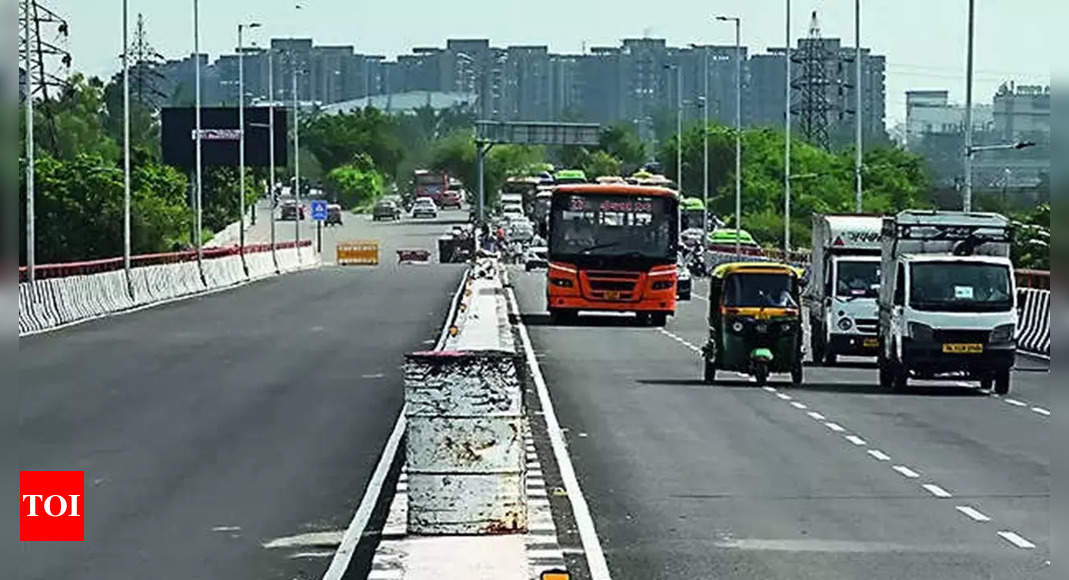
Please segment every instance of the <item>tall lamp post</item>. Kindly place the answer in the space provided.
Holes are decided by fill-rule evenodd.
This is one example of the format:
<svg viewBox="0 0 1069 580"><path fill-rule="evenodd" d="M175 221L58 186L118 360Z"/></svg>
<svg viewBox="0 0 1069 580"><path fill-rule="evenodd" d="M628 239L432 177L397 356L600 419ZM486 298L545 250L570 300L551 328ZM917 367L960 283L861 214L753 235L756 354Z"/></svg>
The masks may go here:
<svg viewBox="0 0 1069 580"><path fill-rule="evenodd" d="M197 256L198 268L203 278L202 217L202 136L201 113L201 86L199 40L199 0L193 0L194 20L194 56L195 78L195 151L196 164L195 175L195 217L194 240Z"/></svg>
<svg viewBox="0 0 1069 580"><path fill-rule="evenodd" d="M247 265L245 259L245 197L245 149L246 145L245 136L246 132L245 109L244 66L243 68L244 55L243 34L245 28L253 29L262 26L258 23L242 23L237 26L238 48L238 81L239 123L239 210L240 214L239 223L239 238L240 252L243 268L247 271Z"/></svg>
<svg viewBox="0 0 1069 580"><path fill-rule="evenodd" d="M966 69L965 136L964 188L963 211L968 212L972 211L972 184L973 180L972 171L973 139L973 51L975 15L975 0L969 0L968 7L968 21Z"/></svg>
<svg viewBox="0 0 1069 580"><path fill-rule="evenodd" d="M733 22L735 26L736 96L735 122L736 152L735 166L736 196L735 229L736 233L736 256L741 255L741 174L741 17L716 16L717 21Z"/></svg>
<svg viewBox="0 0 1069 580"><path fill-rule="evenodd" d="M791 0L786 0L785 31L785 111L784 182L784 258L789 259L791 248L791 198L792 194L791 171L791 92L792 88L791 57Z"/></svg>
<svg viewBox="0 0 1069 580"><path fill-rule="evenodd" d="M856 212L861 214L863 197L862 168L863 161L862 108L862 61L861 38L861 0L855 0L855 35L856 39L855 56L855 166L856 201Z"/></svg>
<svg viewBox="0 0 1069 580"><path fill-rule="evenodd" d="M123 223L124 241L123 246L124 250L123 259L124 271L128 294L133 298L133 288L131 274L131 172L130 149L130 109L128 20L128 0L123 0L122 6L123 12L123 50L122 54L123 72L123 92L124 114L123 126L124 166L124 219Z"/></svg>
<svg viewBox="0 0 1069 580"><path fill-rule="evenodd" d="M665 65L665 70L673 70L676 72L677 114L676 154L677 160L677 188L682 196L683 190L682 134L682 115L683 111L682 96L682 70L680 65L676 64Z"/></svg>
<svg viewBox="0 0 1069 580"><path fill-rule="evenodd" d="M24 0L24 49L25 71L25 113L26 177L26 247L27 279L31 284L35 282L35 195L34 191L35 165L34 137L33 74L31 47L31 11L30 0Z"/></svg>

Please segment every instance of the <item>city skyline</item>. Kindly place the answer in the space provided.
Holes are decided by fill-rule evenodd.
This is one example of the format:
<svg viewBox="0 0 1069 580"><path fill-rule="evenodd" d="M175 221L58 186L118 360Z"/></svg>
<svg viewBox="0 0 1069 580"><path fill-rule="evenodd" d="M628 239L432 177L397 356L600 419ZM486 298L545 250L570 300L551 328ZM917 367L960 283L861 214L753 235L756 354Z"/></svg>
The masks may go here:
<svg viewBox="0 0 1069 580"><path fill-rule="evenodd" d="M446 38L490 38L496 46L547 45L552 53L578 54L593 46L615 45L625 38L665 38L669 45L730 44L732 32L728 27L700 18L678 18L679 14L702 14L714 9L693 0L671 1L655 14L627 2L608 13L593 4L548 0L538 3L539 11L552 26L531 26L539 17L521 18L514 8L483 0L471 0L458 7L432 4L414 10L412 6L376 5L353 9L353 3L341 0L301 0L299 11L292 0L260 4L238 0L221 4L201 2L201 51L214 56L233 52L238 21L259 21L265 26L246 42L264 45L270 37L312 38L320 45L353 45L358 53L385 55L392 60L416 47L442 45ZM887 56L887 126L905 121L905 91L948 88L952 101L963 101L966 3L904 1L890 5L863 6L862 45ZM979 102L986 102L1003 82L1014 81L1020 84L1050 84L1054 36L1042 34L1043 27L1053 26L1055 11L1069 12L1069 8L1051 0L1035 0L1028 10L1010 2L978 6L975 92ZM70 49L74 56L73 70L106 77L119 68L120 41L119 2L112 13L101 11L101 3L52 0L47 4L69 20L71 27ZM168 58L181 58L192 52L192 2L133 2L130 11L145 14L150 41ZM755 55L783 45L783 2L727 0L718 4L719 11L743 16L742 42ZM852 0L793 2L792 38L805 37L812 9L819 10L824 37L840 38L844 46L854 45ZM372 22L401 22L399 26L367 25ZM1006 34L1006 30L1028 31L1033 34Z"/></svg>

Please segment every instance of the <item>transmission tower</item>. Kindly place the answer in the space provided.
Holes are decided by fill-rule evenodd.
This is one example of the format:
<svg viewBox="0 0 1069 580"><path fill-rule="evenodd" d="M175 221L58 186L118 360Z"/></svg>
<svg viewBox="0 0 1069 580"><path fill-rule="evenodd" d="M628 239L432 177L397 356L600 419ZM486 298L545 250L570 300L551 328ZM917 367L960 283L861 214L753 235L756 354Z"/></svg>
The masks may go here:
<svg viewBox="0 0 1069 580"><path fill-rule="evenodd" d="M165 63L165 58L150 45L147 38L143 14L138 14L137 22L132 43L130 47L130 78L133 100L143 106L156 110L167 95L158 87L165 77L158 69Z"/></svg>
<svg viewBox="0 0 1069 580"><path fill-rule="evenodd" d="M72 59L69 51L66 47L69 34L69 26L67 21L43 4L42 0L18 0L20 41L19 54L26 81L31 83L32 91L25 91L26 97L40 99L42 112L46 121L53 150L55 149L57 138L54 114L50 98L53 93L63 93L69 89L68 81ZM27 41L31 47L28 62L25 53L25 48ZM27 21L29 38L27 39Z"/></svg>
<svg viewBox="0 0 1069 580"><path fill-rule="evenodd" d="M829 118L839 107L828 98L829 90L833 83L829 78L826 65L836 57L828 48L822 36L817 12L813 10L808 37L799 41L799 48L792 56L792 62L797 64L798 75L790 81L792 89L798 95L791 107L791 114L796 115L802 136L812 144L825 149L830 149Z"/></svg>

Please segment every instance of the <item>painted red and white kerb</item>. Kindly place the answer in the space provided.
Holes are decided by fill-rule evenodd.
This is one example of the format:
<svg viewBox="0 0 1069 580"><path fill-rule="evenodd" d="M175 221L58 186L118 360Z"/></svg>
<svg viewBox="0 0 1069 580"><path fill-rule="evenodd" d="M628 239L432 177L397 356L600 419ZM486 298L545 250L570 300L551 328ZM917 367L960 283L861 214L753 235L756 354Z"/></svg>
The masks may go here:
<svg viewBox="0 0 1069 580"><path fill-rule="evenodd" d="M84 541L84 471L21 471L19 491L20 497L20 525L19 529L20 541Z"/></svg>

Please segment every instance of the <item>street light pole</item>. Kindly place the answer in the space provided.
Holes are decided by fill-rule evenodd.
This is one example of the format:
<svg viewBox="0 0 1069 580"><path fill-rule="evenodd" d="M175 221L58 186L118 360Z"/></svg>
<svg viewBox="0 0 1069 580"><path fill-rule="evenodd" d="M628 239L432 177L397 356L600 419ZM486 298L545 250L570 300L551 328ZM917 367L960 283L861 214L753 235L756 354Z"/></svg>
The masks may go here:
<svg viewBox="0 0 1069 580"><path fill-rule="evenodd" d="M123 0L122 6L123 10L123 51L122 55L123 71L123 92L124 114L123 128L124 138L124 219L123 223L124 241L123 245L124 249L123 260L124 270L128 293L133 297L133 288L131 274L131 172L130 149L130 109L128 21L128 0Z"/></svg>
<svg viewBox="0 0 1069 580"><path fill-rule="evenodd" d="M299 148L299 106L297 72L297 67L294 61L293 66L292 82L294 115L294 192L297 213L295 221L295 239L297 246L299 256L300 232L300 224L302 211L300 203L300 171Z"/></svg>
<svg viewBox="0 0 1069 580"><path fill-rule="evenodd" d="M789 259L791 247L791 200L792 194L791 185L791 131L792 127L791 108L792 73L791 48L791 0L786 0L785 37L785 136L784 159L785 166L784 175L784 258Z"/></svg>
<svg viewBox="0 0 1069 580"><path fill-rule="evenodd" d="M275 217L276 183L277 173L276 168L275 129L274 125L275 121L274 106L275 98L273 72L273 57L274 49L272 48L267 51L268 67L269 119L268 123L269 135L269 162L270 166L269 191L268 197L270 204L270 235L272 258L277 272L278 266L276 244L276 222Z"/></svg>
<svg viewBox="0 0 1069 580"><path fill-rule="evenodd" d="M247 265L245 259L245 210L246 199L245 186L245 154L246 140L244 72L243 62L244 57L243 34L246 23L238 24L238 62L239 141L239 210L240 214L239 223L239 249L243 266L247 273ZM246 26L251 29L259 27L259 23L251 23Z"/></svg>
<svg viewBox="0 0 1069 580"><path fill-rule="evenodd" d="M34 119L33 92L33 73L31 47L31 11L30 0L24 0L24 37L25 83L26 98L25 105L25 139L27 164L26 169L26 256L28 280L31 284L35 282L36 275L35 270L35 182Z"/></svg>
<svg viewBox="0 0 1069 580"><path fill-rule="evenodd" d="M195 226L194 231L198 268L203 277L202 218L202 135L201 112L201 86L199 40L199 0L193 0L194 16L194 54L195 76L195 132L196 168L195 173L196 177L195 192Z"/></svg>
<svg viewBox="0 0 1069 580"><path fill-rule="evenodd" d="M677 114L677 188L682 196L683 190L683 157L682 150L683 144L682 140L683 136L682 131L682 116L683 112L682 103L682 67L678 64L675 65L676 72Z"/></svg>
<svg viewBox="0 0 1069 580"><path fill-rule="evenodd" d="M972 105L973 91L973 46L975 11L975 0L969 0L968 9L968 30L966 76L965 133L965 147L966 153L964 163L964 188L963 211L968 212L972 211L972 183L973 179L972 171L973 135L973 109Z"/></svg>
<svg viewBox="0 0 1069 580"><path fill-rule="evenodd" d="M736 97L735 121L736 153L735 163L736 203L735 219L736 241L736 256L741 255L741 191L742 187L741 166L741 17L734 17L718 16L717 20L735 23Z"/></svg>
<svg viewBox="0 0 1069 580"><path fill-rule="evenodd" d="M862 105L862 61L861 38L861 0L855 0L855 34L856 38L855 57L855 125L856 136L855 150L856 213L861 213L863 209L862 205L863 197L862 166L863 162Z"/></svg>
<svg viewBox="0 0 1069 580"><path fill-rule="evenodd" d="M709 97L709 55L708 46L704 46L704 62L703 67L704 83L703 94L704 92L703 113L703 206L704 210L703 217L703 231L702 244L704 248L707 244L707 234L709 227L709 211L708 207L709 185L709 110L710 106Z"/></svg>

